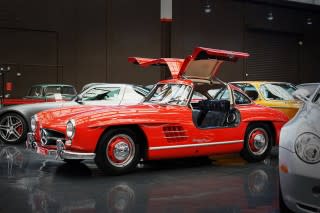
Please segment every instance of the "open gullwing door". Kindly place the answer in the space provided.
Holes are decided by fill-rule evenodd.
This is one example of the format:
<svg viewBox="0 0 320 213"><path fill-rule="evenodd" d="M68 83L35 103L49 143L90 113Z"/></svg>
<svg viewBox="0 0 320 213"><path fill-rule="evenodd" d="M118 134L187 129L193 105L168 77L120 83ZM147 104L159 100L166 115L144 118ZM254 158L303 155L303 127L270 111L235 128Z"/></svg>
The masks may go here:
<svg viewBox="0 0 320 213"><path fill-rule="evenodd" d="M181 78L194 79L209 80L215 77L217 74L221 65L224 61L228 61L235 62L239 59L248 57L250 55L247 53L237 52L199 47L197 47L192 54L185 59L173 58L164 58L154 59L150 58L130 57L129 56L128 61L133 63L138 64L143 67L147 67L151 65L163 65L167 66L171 72L172 78Z"/></svg>

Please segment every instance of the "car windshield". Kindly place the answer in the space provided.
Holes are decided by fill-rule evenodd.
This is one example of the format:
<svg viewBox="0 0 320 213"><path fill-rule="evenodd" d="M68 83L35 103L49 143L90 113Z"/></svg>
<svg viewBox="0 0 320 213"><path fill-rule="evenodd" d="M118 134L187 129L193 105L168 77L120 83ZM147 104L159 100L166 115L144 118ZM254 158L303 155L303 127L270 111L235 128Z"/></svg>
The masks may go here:
<svg viewBox="0 0 320 213"><path fill-rule="evenodd" d="M263 84L260 88L260 90L263 96L266 100L294 100L294 98L292 95L292 93L297 89L293 85L284 83L266 83L268 84Z"/></svg>
<svg viewBox="0 0 320 213"><path fill-rule="evenodd" d="M42 87L38 86L36 86L32 87L29 91L29 92L27 96L33 96L35 97L42 96Z"/></svg>
<svg viewBox="0 0 320 213"><path fill-rule="evenodd" d="M320 84L302 84L297 86L298 88L302 88L308 90L309 92L309 94L313 94L316 90Z"/></svg>
<svg viewBox="0 0 320 213"><path fill-rule="evenodd" d="M139 94L145 96L147 96L150 91L150 89L141 87L139 86L133 86L134 91Z"/></svg>
<svg viewBox="0 0 320 213"><path fill-rule="evenodd" d="M182 84L157 84L149 96L145 101L145 102L149 102L161 104L183 105L187 105L192 89L191 86L186 85Z"/></svg>
<svg viewBox="0 0 320 213"><path fill-rule="evenodd" d="M60 86L48 86L45 90L47 96L54 95L54 94L71 95L75 95L76 93L75 89L72 87L62 86L64 87Z"/></svg>

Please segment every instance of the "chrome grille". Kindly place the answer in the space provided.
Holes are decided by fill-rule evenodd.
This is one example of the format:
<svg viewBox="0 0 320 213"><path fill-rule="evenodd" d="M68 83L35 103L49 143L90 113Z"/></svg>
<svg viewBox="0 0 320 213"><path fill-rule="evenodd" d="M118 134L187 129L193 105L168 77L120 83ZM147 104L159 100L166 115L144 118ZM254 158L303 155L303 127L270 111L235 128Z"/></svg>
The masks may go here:
<svg viewBox="0 0 320 213"><path fill-rule="evenodd" d="M56 141L59 140L57 139L64 140L65 136L63 133L54 130L46 129L45 129L44 128L40 130L41 141L42 145L56 145Z"/></svg>

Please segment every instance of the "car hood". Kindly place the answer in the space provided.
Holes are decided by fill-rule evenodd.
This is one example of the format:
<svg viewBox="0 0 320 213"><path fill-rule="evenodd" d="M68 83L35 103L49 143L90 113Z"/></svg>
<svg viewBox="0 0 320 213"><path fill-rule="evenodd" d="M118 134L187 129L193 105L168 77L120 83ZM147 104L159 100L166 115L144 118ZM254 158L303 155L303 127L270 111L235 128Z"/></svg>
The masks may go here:
<svg viewBox="0 0 320 213"><path fill-rule="evenodd" d="M123 119L133 120L137 123L139 119L145 120L148 114L161 114L160 119L156 122L161 122L162 117L164 124L168 122L168 118L165 113L173 114L179 112L179 110L173 110L176 108L182 109L180 108L182 107L172 106L172 110L167 110L160 112L163 109L167 107L153 104L139 104L137 105L130 105L112 106L93 106L87 105L71 107L66 107L62 108L43 111L37 114L40 124L40 128L49 128L58 130L60 129L64 129L67 122L72 119L76 122L77 126L83 124L89 127L97 127L107 125L112 123L119 122Z"/></svg>
<svg viewBox="0 0 320 213"><path fill-rule="evenodd" d="M250 55L247 53L237 52L231 51L214 49L201 47L194 48L193 54L184 59L170 58L164 58L156 59L136 57L129 57L128 61L141 66L146 67L150 65L167 65L171 72L172 78L181 78L194 79L209 80L215 77L220 69L221 64L226 61L236 62L238 59L247 57Z"/></svg>

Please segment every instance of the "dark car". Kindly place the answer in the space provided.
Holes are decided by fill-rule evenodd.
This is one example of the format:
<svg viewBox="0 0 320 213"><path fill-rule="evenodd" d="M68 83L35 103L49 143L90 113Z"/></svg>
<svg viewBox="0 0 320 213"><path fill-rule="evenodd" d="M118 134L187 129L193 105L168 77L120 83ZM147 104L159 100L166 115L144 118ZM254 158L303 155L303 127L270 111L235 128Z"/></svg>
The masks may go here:
<svg viewBox="0 0 320 213"><path fill-rule="evenodd" d="M70 100L74 98L77 94L76 90L73 86L69 85L59 84L39 84L32 86L29 90L28 94L23 98L32 99L58 99L55 97L59 96L61 97L60 99L66 100Z"/></svg>
<svg viewBox="0 0 320 213"><path fill-rule="evenodd" d="M96 83L98 84L93 84L88 87L78 95L71 101L48 102L31 104L24 104L5 107L0 110L0 140L6 143L19 143L25 141L27 133L30 129L30 122L31 116L39 112L47 109L71 106L82 104L101 105L127 105L139 103L148 94L149 90L138 86L127 84L118 84ZM50 88L49 92L55 90Z"/></svg>
<svg viewBox="0 0 320 213"><path fill-rule="evenodd" d="M6 106L22 104L31 104L45 102L51 102L63 100L72 100L77 94L77 92L74 86L65 84L36 84L31 87L28 92L27 95L22 98L4 98L1 102L2 106Z"/></svg>

